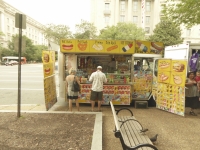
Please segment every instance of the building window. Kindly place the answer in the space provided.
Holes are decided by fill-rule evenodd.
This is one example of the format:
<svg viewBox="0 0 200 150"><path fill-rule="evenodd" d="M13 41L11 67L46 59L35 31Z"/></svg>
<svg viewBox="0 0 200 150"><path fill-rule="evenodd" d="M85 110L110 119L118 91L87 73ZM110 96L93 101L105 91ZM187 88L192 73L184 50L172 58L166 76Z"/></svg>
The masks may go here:
<svg viewBox="0 0 200 150"><path fill-rule="evenodd" d="M151 11L151 2L150 1L146 1L146 9L144 10L148 11Z"/></svg>
<svg viewBox="0 0 200 150"><path fill-rule="evenodd" d="M109 6L110 4L109 3L105 3L105 10L109 10Z"/></svg>
<svg viewBox="0 0 200 150"><path fill-rule="evenodd" d="M138 16L133 16L133 23L137 24L138 22Z"/></svg>
<svg viewBox="0 0 200 150"><path fill-rule="evenodd" d="M9 24L9 18L7 18L7 24Z"/></svg>
<svg viewBox="0 0 200 150"><path fill-rule="evenodd" d="M146 24L150 24L150 16L146 16L145 21Z"/></svg>
<svg viewBox="0 0 200 150"><path fill-rule="evenodd" d="M125 1L124 0L120 2L120 11L125 11Z"/></svg>
<svg viewBox="0 0 200 150"><path fill-rule="evenodd" d="M105 23L109 23L110 17L109 16L105 16Z"/></svg>
<svg viewBox="0 0 200 150"><path fill-rule="evenodd" d="M150 33L150 27L145 27L145 31L147 35L148 34Z"/></svg>
<svg viewBox="0 0 200 150"><path fill-rule="evenodd" d="M186 34L186 36L190 36L191 34L191 29L187 29Z"/></svg>
<svg viewBox="0 0 200 150"><path fill-rule="evenodd" d="M10 32L10 28L11 27L7 26L7 32Z"/></svg>
<svg viewBox="0 0 200 150"><path fill-rule="evenodd" d="M13 28L13 35L15 32L15 28Z"/></svg>
<svg viewBox="0 0 200 150"><path fill-rule="evenodd" d="M120 22L125 22L125 16L124 15L120 15Z"/></svg>
<svg viewBox="0 0 200 150"><path fill-rule="evenodd" d="M133 3L133 11L138 11L138 0L134 0Z"/></svg>

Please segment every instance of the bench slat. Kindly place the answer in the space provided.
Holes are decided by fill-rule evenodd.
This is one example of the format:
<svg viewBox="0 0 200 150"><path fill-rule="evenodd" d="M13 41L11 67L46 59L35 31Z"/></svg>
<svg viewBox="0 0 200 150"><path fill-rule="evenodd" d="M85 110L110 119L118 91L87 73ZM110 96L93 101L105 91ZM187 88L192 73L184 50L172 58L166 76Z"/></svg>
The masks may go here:
<svg viewBox="0 0 200 150"><path fill-rule="evenodd" d="M143 144L143 141L142 141L140 136L142 135L138 134L138 132L134 125L130 122L132 122L136 124L138 124L137 122L132 120L133 121L128 121L124 124L127 128L128 131L127 131L129 135L132 135L128 138L130 139L134 140L133 141L131 144L132 147L140 144ZM128 117L122 116L124 117L121 117L123 121L128 120L126 119L130 117ZM139 148L138 150L147 150L144 146L143 148Z"/></svg>
<svg viewBox="0 0 200 150"><path fill-rule="evenodd" d="M136 128L136 132L139 132L137 133L144 135L139 137L141 137L141 143L148 143L153 145L153 144L147 135L146 135L142 133L140 133L141 128L140 124L136 123L132 122L134 121L130 121L129 121L131 125L132 123L132 127L133 125L135 130ZM145 147L146 149L147 150L151 150L153 149L149 147ZM127 117L129 116L125 117L125 119L129 119L133 117ZM135 116L134 119L136 119Z"/></svg>

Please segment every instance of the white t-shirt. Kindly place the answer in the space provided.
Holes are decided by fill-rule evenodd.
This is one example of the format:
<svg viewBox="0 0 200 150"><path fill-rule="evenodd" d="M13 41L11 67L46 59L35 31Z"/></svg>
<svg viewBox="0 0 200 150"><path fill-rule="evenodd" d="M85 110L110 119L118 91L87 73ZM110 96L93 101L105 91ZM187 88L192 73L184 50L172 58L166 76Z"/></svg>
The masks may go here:
<svg viewBox="0 0 200 150"><path fill-rule="evenodd" d="M103 83L106 83L107 81L105 74L103 73L99 70L95 71L97 72L92 73L89 79L90 82L92 82L92 90L95 91L99 92L103 91Z"/></svg>

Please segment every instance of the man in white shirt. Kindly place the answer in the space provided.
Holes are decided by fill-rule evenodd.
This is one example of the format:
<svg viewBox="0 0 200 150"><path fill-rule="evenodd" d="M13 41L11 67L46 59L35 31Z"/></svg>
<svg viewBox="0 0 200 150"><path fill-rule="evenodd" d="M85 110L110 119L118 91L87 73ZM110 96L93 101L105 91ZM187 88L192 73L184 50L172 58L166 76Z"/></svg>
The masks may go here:
<svg viewBox="0 0 200 150"><path fill-rule="evenodd" d="M102 73L102 68L103 67L99 66L97 67L97 71L92 73L89 79L90 82L92 82L92 86L90 99L91 101L92 111L94 111L95 101L96 99L98 102L98 111L101 111L101 103L103 99L103 83L106 83L107 81L106 77L104 73Z"/></svg>

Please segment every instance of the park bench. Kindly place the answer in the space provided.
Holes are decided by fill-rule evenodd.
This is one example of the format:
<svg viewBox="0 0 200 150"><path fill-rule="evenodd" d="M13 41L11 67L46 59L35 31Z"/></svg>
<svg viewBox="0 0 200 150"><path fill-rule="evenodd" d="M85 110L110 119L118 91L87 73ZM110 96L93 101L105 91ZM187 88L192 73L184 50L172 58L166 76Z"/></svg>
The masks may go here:
<svg viewBox="0 0 200 150"><path fill-rule="evenodd" d="M111 100L110 103L114 119L115 127L114 133L115 137L120 139L121 144L123 148L123 150L158 150L153 144L149 138L145 133L141 132L146 130L148 130L143 128L143 127L136 119L133 115L133 113L130 109L126 108L122 108L116 111L113 104ZM121 110L128 110L131 114L131 116L126 116L118 115Z"/></svg>

